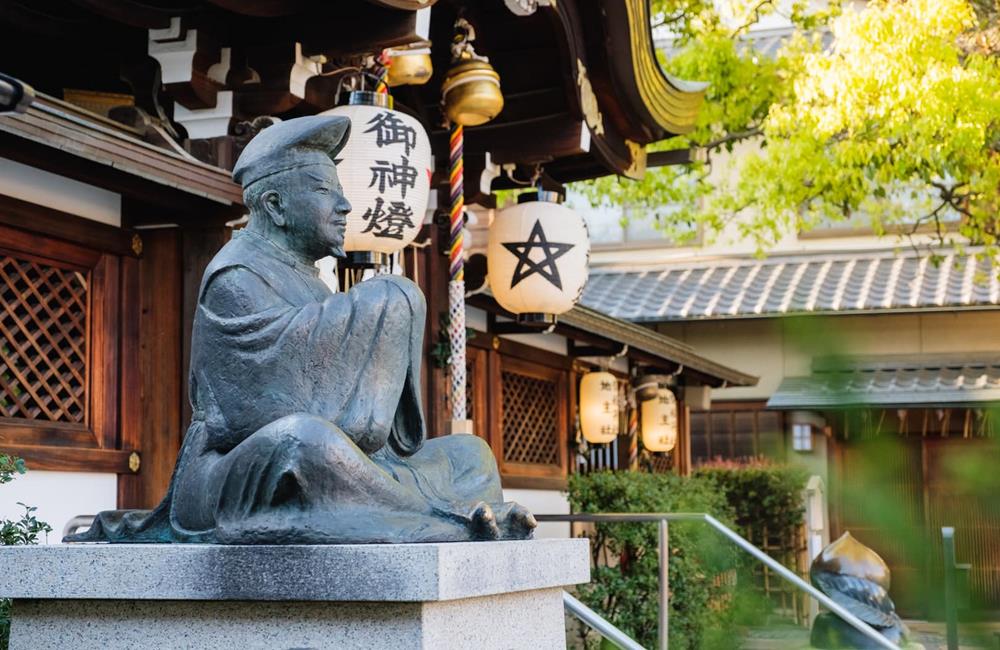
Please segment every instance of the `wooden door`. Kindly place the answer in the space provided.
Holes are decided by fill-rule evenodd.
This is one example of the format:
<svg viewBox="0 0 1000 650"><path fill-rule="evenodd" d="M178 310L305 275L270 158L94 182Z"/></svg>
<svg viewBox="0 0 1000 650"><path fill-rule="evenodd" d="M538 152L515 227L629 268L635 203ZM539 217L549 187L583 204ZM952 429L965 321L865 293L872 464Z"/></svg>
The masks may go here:
<svg viewBox="0 0 1000 650"><path fill-rule="evenodd" d="M943 438L925 440L925 489L928 536L930 543L930 595L940 594L943 583L943 564L941 544L941 526L955 527L956 551L958 562L972 564L969 578L970 604L973 610L1000 610L1000 474L1000 446L995 440L981 439ZM938 599L934 598L931 603L940 607Z"/></svg>
<svg viewBox="0 0 1000 650"><path fill-rule="evenodd" d="M832 477L836 505L833 530L835 537L848 530L855 538L878 553L890 566L892 583L890 593L901 615L923 617L927 615L925 594L927 557L926 532L923 502L922 451L919 440L908 440L890 435L884 435L872 440L841 443L836 448L836 470Z"/></svg>

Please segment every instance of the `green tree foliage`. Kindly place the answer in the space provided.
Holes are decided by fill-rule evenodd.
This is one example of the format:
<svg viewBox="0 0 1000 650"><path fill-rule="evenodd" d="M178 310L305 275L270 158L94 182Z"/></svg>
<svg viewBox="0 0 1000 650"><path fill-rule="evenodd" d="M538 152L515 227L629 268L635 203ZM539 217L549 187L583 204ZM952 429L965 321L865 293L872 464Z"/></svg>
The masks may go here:
<svg viewBox="0 0 1000 650"><path fill-rule="evenodd" d="M0 545L13 545L36 544L40 535L46 535L53 530L47 523L39 521L34 514L36 508L28 506L22 503L17 503L25 509L19 520L12 520L0 519ZM0 453L0 485L8 483L26 472L26 466L22 459ZM11 603L10 599L0 599L0 650L6 650L8 645L10 626Z"/></svg>
<svg viewBox="0 0 1000 650"><path fill-rule="evenodd" d="M649 170L641 182L608 177L579 186L592 202L628 205L633 218L656 218L670 237L701 223L710 236L730 224L764 251L788 231L807 230L823 220L865 219L880 233L931 230L940 242L983 244L991 256L996 253L1000 165L1000 54L997 0L871 0L859 11L832 0L824 12L807 11L807 2L780 3L767 0L654 0L655 15L674 36L672 53L662 61L666 70L678 77L709 82L706 102L693 133L654 145L657 150L693 148L695 163ZM746 38L751 25L781 8L795 29L776 54L768 56L753 49ZM957 230L948 230L944 217L961 219ZM722 155L745 143L737 156Z"/></svg>

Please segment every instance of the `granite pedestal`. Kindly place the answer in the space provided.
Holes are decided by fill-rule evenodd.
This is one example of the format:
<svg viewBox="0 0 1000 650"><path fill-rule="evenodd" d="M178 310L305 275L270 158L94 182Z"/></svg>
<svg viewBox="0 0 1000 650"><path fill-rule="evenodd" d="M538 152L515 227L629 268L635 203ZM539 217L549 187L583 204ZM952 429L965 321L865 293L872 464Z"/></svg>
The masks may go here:
<svg viewBox="0 0 1000 650"><path fill-rule="evenodd" d="M14 597L10 649L89 648L112 650L128 648L386 648L565 648L562 587L589 581L589 557L586 539L497 542L434 544L296 546L130 545L85 544L0 548L0 595Z"/></svg>

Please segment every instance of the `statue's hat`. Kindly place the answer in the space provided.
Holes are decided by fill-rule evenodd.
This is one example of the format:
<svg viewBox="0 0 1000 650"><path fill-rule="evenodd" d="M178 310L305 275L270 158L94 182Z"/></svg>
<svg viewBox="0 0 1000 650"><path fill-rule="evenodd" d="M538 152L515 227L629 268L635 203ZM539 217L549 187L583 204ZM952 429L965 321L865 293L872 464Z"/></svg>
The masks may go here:
<svg viewBox="0 0 1000 650"><path fill-rule="evenodd" d="M306 116L279 122L260 131L246 146L237 161L232 173L233 179L245 188L256 181L279 172L311 164L334 165L334 157L346 144L350 131L350 119L344 116Z"/></svg>

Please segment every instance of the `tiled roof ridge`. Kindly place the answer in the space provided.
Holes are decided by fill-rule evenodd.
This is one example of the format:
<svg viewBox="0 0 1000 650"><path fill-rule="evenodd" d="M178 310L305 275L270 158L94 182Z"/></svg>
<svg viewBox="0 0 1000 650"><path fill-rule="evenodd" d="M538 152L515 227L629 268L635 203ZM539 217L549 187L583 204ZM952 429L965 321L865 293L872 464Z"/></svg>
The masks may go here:
<svg viewBox="0 0 1000 650"><path fill-rule="evenodd" d="M1000 398L1000 354L988 353L972 353L913 355L893 355L845 357L838 360L840 365L823 366L823 358L815 359L810 375L785 377L768 402L768 408L787 409L834 409L857 406L889 408L905 408L911 405L925 407L970 406L997 402Z"/></svg>
<svg viewBox="0 0 1000 650"><path fill-rule="evenodd" d="M806 314L864 313L970 309L997 309L1000 305L1000 279L991 259L972 256L981 249L971 248L966 251L948 250L937 265L928 253L878 249L778 256L764 260L741 258L704 259L695 264L674 263L637 271L609 270L592 274L583 296L583 304L613 316L634 321L657 322L705 319L737 319Z"/></svg>
<svg viewBox="0 0 1000 650"><path fill-rule="evenodd" d="M1000 352L987 351L981 352L941 353L834 356L815 357L812 362L812 373L894 371L940 369L981 368L1000 367Z"/></svg>
<svg viewBox="0 0 1000 650"><path fill-rule="evenodd" d="M899 247L845 250L799 251L780 252L762 257L757 257L751 254L732 255L694 256L647 263L615 264L592 266L590 270L591 275L634 273L651 273L691 269L740 267L745 265L766 266L775 266L780 264L835 261L842 261L854 259L882 259L889 258L914 259L936 254L949 259L960 258L968 258L985 249L979 246L970 246L965 248L965 254L959 255L955 249L949 247L939 252L915 251L910 248L903 249Z"/></svg>

